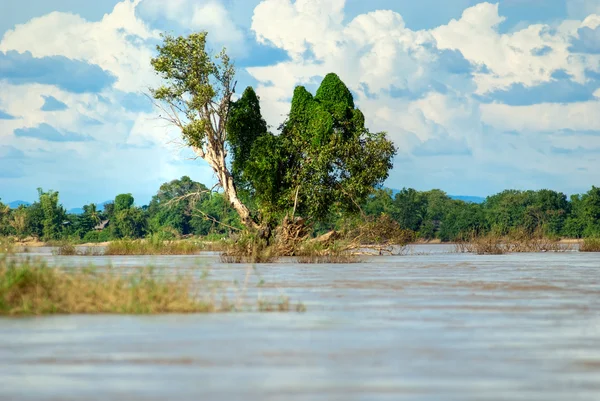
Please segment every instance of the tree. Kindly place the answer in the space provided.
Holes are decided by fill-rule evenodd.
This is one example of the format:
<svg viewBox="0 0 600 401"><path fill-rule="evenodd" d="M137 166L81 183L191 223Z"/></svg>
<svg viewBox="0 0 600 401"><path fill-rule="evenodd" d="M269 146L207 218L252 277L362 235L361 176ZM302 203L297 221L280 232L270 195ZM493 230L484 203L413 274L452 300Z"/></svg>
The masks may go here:
<svg viewBox="0 0 600 401"><path fill-rule="evenodd" d="M146 213L139 208L134 207L134 197L130 194L118 194L114 201L114 207L112 208L111 233L114 238L140 238L144 236L147 230L147 218Z"/></svg>
<svg viewBox="0 0 600 401"><path fill-rule="evenodd" d="M206 50L206 31L183 37L163 36L163 43L157 47L158 54L151 62L155 72L163 79L163 85L150 91L163 113L162 117L179 128L187 145L212 167L227 200L237 212L243 225L256 230L262 226L257 222L270 223L276 215L288 211L317 220L325 217L333 204L342 209L356 211L373 189L387 178L396 150L384 133L372 133L365 128L364 114L356 108L350 91L337 75L328 73L314 96L301 86L295 90L288 120L282 125L280 136L266 132L266 124L260 113L259 99L250 87L237 102L231 102L235 87L233 66L225 51L213 57ZM252 194L259 208L259 216L252 215L248 205L242 202L238 192L238 186ZM229 148L232 153L231 172L226 163Z"/></svg>
<svg viewBox="0 0 600 401"><path fill-rule="evenodd" d="M119 238L130 238L132 239L144 237L147 231L147 218L144 212L139 208L132 207L127 209L121 210L115 214L114 222L111 225L114 237Z"/></svg>
<svg viewBox="0 0 600 401"><path fill-rule="evenodd" d="M116 196L114 203L114 212L115 214L121 211L128 209L132 207L134 203L134 199L132 195L128 193L129 194L121 194Z"/></svg>
<svg viewBox="0 0 600 401"><path fill-rule="evenodd" d="M180 235L185 235L191 232L190 220L192 219L193 212L197 203L202 201L210 196L210 192L206 186L198 182L192 181L189 176L184 176L179 179L162 184L158 192L152 199L148 207L148 212L150 220L150 230L153 232L159 232L164 231L167 227L171 230L176 230Z"/></svg>
<svg viewBox="0 0 600 401"><path fill-rule="evenodd" d="M42 225L43 227L42 232L44 240L54 240L60 238L62 223L65 217L66 213L62 207L58 205L58 192L52 190L45 192L40 188L38 188L39 202L43 215Z"/></svg>
<svg viewBox="0 0 600 401"><path fill-rule="evenodd" d="M252 87L247 87L239 100L231 104L230 114L227 125L228 139L229 147L232 152L232 156L231 171L234 178L235 184L238 189L248 189L249 182L247 178L244 174L247 164L251 156L252 149L256 141L261 137L267 135L268 129L266 122L262 116L260 107L259 98Z"/></svg>
<svg viewBox="0 0 600 401"><path fill-rule="evenodd" d="M248 180L262 214L268 217L285 213L296 214L315 221L325 218L333 207L343 211L356 212L367 198L388 176L396 150L384 133L372 133L366 128L363 114L355 105L351 92L336 74L328 74L323 80L314 97L301 85L295 89L288 118L282 126L280 135L258 134L263 125L259 110L253 108L254 123L244 122L246 126L259 127L251 137L252 146L248 160L244 160L243 177ZM231 125L237 123L238 115L233 115L230 121Z"/></svg>
<svg viewBox="0 0 600 401"><path fill-rule="evenodd" d="M427 198L413 188L404 188L394 196L392 217L399 223L402 228L411 230L417 232L419 231L427 215Z"/></svg>
<svg viewBox="0 0 600 401"><path fill-rule="evenodd" d="M206 32L192 34L186 37L175 37L163 34L163 43L157 46L158 55L150 61L155 71L163 79L163 85L150 91L164 113L162 117L179 128L185 141L197 155L208 163L215 173L227 199L240 216L242 223L249 228L258 228L257 223L252 219L249 208L242 203L238 196L233 176L226 165L228 135L226 130L230 113L231 101L235 88L235 71L233 65L224 50L214 57L206 51Z"/></svg>
<svg viewBox="0 0 600 401"><path fill-rule="evenodd" d="M4 205L0 200L0 235L9 235L10 233L10 229L11 227L9 223L10 219L11 211L10 207L8 205Z"/></svg>
<svg viewBox="0 0 600 401"><path fill-rule="evenodd" d="M18 237L23 237L26 235L28 226L27 213L27 209L24 205L20 205L17 209L13 210L11 214L10 224L13 228L15 232Z"/></svg>
<svg viewBox="0 0 600 401"><path fill-rule="evenodd" d="M85 205L83 207L83 213L73 218L74 222L73 228L76 233L81 239L97 225L101 222L101 218L100 214L97 209L96 205L92 203L93 204Z"/></svg>

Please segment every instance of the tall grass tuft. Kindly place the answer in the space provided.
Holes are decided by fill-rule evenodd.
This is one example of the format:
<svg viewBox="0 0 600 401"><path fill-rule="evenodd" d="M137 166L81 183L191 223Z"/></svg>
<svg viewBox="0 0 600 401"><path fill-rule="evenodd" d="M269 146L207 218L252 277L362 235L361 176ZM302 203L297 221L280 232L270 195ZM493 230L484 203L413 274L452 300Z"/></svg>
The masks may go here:
<svg viewBox="0 0 600 401"><path fill-rule="evenodd" d="M0 263L0 315L84 314L144 314L167 313L198 313L214 312L218 310L214 301L207 297L201 299L196 281L188 277L179 277L171 279L154 275L146 269L140 269L124 274L118 274L111 270L102 271L91 269L65 271L32 262L8 262L5 257Z"/></svg>
<svg viewBox="0 0 600 401"><path fill-rule="evenodd" d="M232 237L226 244L224 252L221 255L221 261L224 263L270 263L276 260L278 256L275 247L269 245L266 240L253 233L245 232Z"/></svg>
<svg viewBox="0 0 600 401"><path fill-rule="evenodd" d="M187 240L181 241L164 241L151 236L148 240L120 240L111 242L108 244L104 253L106 255L191 255L198 254L201 250L206 250L206 246L200 242Z"/></svg>
<svg viewBox="0 0 600 401"><path fill-rule="evenodd" d="M14 241L12 238L8 237L0 237L0 256L4 254L10 254L14 253L15 249Z"/></svg>
<svg viewBox="0 0 600 401"><path fill-rule="evenodd" d="M348 250L348 244L342 241L334 241L328 244L314 240L312 241L306 241L299 246L296 257L297 262L303 264L336 264L357 263L361 261L359 257Z"/></svg>
<svg viewBox="0 0 600 401"><path fill-rule="evenodd" d="M473 253L481 255L486 254L498 255L508 253L523 253L546 252L563 252L571 250L569 246L561 244L558 240L550 239L546 237L541 233L530 234L523 231L514 231L504 236L493 233L483 235L477 235L473 234L469 240L458 242L455 246L456 253Z"/></svg>
<svg viewBox="0 0 600 401"><path fill-rule="evenodd" d="M584 239L579 248L580 253L581 252L600 252L600 238L588 238Z"/></svg>

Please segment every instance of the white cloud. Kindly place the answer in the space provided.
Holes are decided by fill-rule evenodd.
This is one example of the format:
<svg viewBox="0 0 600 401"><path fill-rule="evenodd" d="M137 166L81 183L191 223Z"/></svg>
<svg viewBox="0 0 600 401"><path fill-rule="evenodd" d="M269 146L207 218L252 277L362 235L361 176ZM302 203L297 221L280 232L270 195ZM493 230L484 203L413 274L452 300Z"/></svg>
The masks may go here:
<svg viewBox="0 0 600 401"><path fill-rule="evenodd" d="M152 85L155 79L149 61L153 53L151 46L146 45L144 41L158 38L158 32L152 31L135 15L135 8L141 0L124 0L116 5L111 13L105 15L101 21L91 22L73 14L60 12L55 12L33 19L6 32L0 43L0 51L15 50L21 52L30 51L34 57L54 56L58 55L95 64L112 73L118 80L114 86L118 89L129 92L138 91Z"/></svg>
<svg viewBox="0 0 600 401"><path fill-rule="evenodd" d="M246 54L245 37L241 28L234 23L228 10L220 0L142 0L138 7L143 15L151 19L165 19L178 24L185 28L198 31L205 30L209 32L209 40L221 46L225 46L231 56L241 56Z"/></svg>
<svg viewBox="0 0 600 401"><path fill-rule="evenodd" d="M577 103L561 104L539 104L528 106L511 106L500 104L489 104L481 106L483 121L502 130L531 131L554 131L563 129L582 130L600 130L600 102L595 101Z"/></svg>
<svg viewBox="0 0 600 401"><path fill-rule="evenodd" d="M600 59L596 56L576 56L570 53L571 40L577 35L577 30L583 23L576 21L565 21L556 27L541 24L531 25L514 33L502 34L498 33L498 25L505 19L498 14L498 4L482 3L465 10L460 20L453 20L446 25L435 28L432 33L436 40L439 48L460 50L469 61L486 66L492 73L478 73L475 78L478 88L478 93L483 93L497 89L508 88L511 84L520 83L529 86L550 81L553 71L562 70L573 76L574 80L581 83L585 82L585 69L596 68ZM536 54L542 48L544 52Z"/></svg>

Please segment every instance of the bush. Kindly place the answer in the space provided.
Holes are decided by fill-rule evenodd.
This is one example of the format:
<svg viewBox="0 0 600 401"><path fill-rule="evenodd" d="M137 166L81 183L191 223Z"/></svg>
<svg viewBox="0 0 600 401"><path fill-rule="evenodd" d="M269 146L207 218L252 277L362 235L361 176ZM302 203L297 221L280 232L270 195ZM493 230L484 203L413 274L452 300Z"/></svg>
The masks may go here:
<svg viewBox="0 0 600 401"><path fill-rule="evenodd" d="M42 264L8 262L0 258L0 315L26 315L88 313L133 314L211 312L218 311L215 303L208 297L201 301L198 292L199 287L193 279L185 277L170 279L165 276L156 276L148 269L137 270L133 272L116 274L112 271L97 271L92 269L67 271L47 267Z"/></svg>
<svg viewBox="0 0 600 401"><path fill-rule="evenodd" d="M86 233L83 239L84 242L91 243L96 243L107 242L111 240L112 238L109 230L104 230L102 231L91 231Z"/></svg>
<svg viewBox="0 0 600 401"><path fill-rule="evenodd" d="M579 251L582 252L600 252L600 238L586 238L580 246Z"/></svg>
<svg viewBox="0 0 600 401"><path fill-rule="evenodd" d="M196 254L203 250L203 244L195 241L162 241L159 236L153 236L146 240L121 240L110 242L107 247L104 253L106 255L191 255Z"/></svg>

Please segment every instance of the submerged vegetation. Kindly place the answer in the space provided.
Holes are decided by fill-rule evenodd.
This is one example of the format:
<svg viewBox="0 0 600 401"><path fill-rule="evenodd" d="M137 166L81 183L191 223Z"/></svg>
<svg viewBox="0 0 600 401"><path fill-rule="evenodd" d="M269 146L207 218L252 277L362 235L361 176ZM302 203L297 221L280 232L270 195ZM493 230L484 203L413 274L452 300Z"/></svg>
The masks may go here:
<svg viewBox="0 0 600 401"><path fill-rule="evenodd" d="M51 268L36 260L25 260L11 259L5 254L0 254L0 316L5 315L13 316L55 314L136 314L232 312L246 310L287 312L295 310L301 312L306 310L303 304L292 305L288 297L280 296L274 299L259 298L254 307L244 297L247 288L235 289L238 296L231 302L226 295L227 289L206 280L206 276L180 275L176 276L149 268L131 268L125 269L101 268L73 268L69 269Z"/></svg>
<svg viewBox="0 0 600 401"><path fill-rule="evenodd" d="M203 243L198 241L185 240L179 241L164 241L154 238L150 238L145 240L119 240L110 242L107 246L104 255L191 255L198 254L201 250L206 250L207 246Z"/></svg>
<svg viewBox="0 0 600 401"><path fill-rule="evenodd" d="M565 252L574 249L571 245L562 243L555 239L550 239L540 234L530 235L521 231L517 231L506 235L501 235L493 233L489 233L484 235L473 235L470 239L457 242L455 246L457 252L462 253L474 253L480 255L499 255L509 253L557 252Z"/></svg>
<svg viewBox="0 0 600 401"><path fill-rule="evenodd" d="M580 246L579 250L582 252L600 252L600 238L586 238Z"/></svg>
<svg viewBox="0 0 600 401"><path fill-rule="evenodd" d="M200 293L202 288L197 281L190 277L167 278L154 274L149 269L139 269L125 273L118 273L112 270L82 269L61 270L47 267L35 261L15 262L0 256L0 315L76 314L80 313L93 314L105 313L118 314L189 313L218 311L219 307L210 295Z"/></svg>

